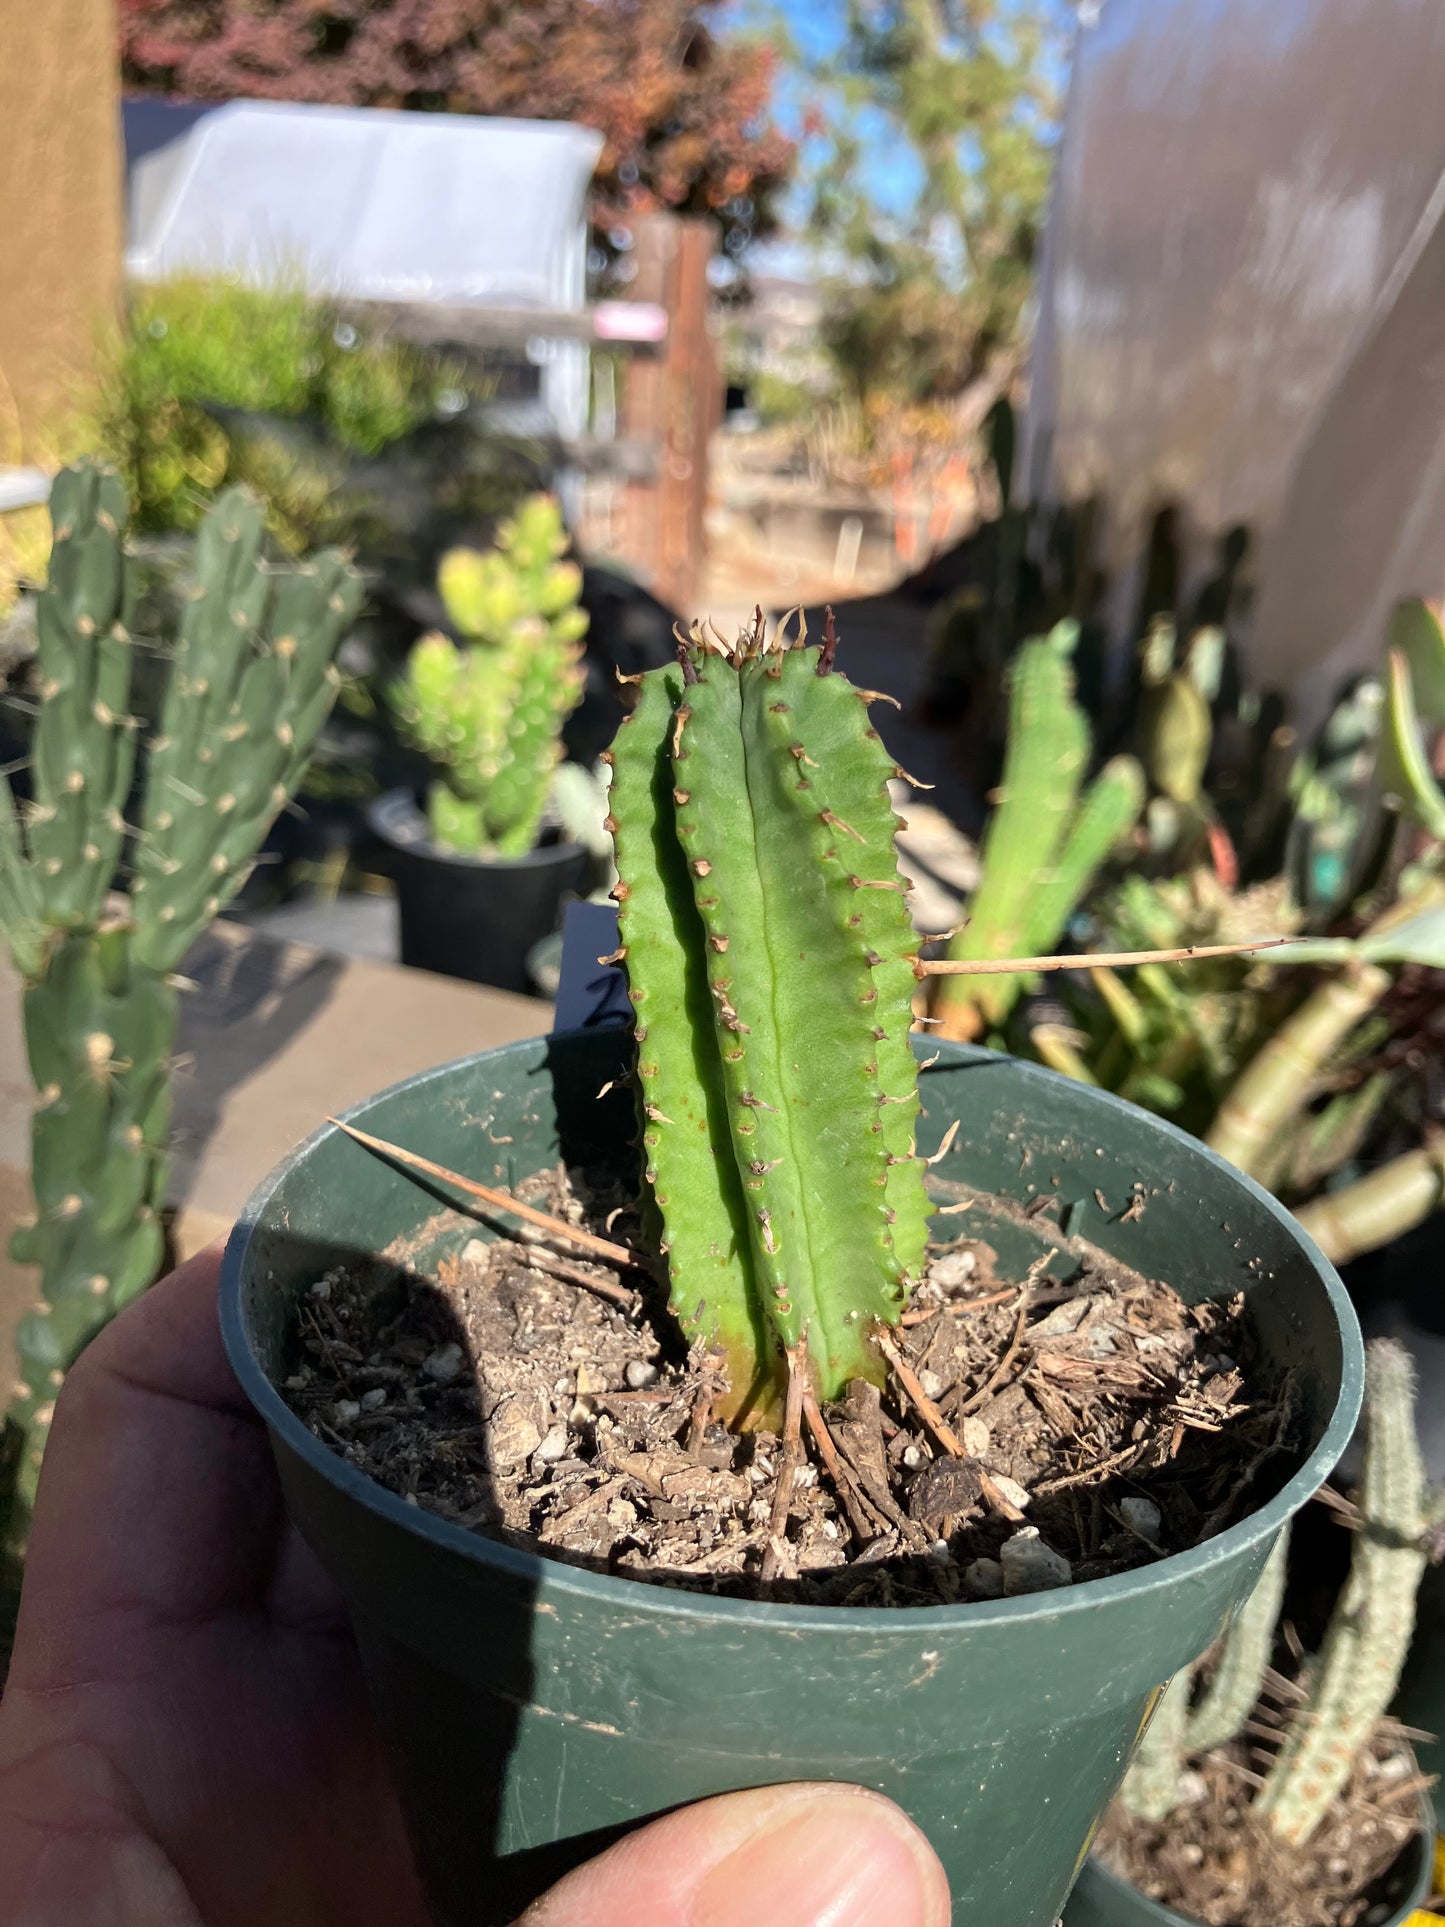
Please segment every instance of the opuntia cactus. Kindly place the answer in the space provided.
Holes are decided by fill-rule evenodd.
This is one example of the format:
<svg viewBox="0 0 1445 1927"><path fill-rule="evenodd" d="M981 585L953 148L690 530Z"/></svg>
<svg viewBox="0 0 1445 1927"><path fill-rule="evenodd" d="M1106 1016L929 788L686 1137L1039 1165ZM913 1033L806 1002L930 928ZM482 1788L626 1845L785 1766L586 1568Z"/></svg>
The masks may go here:
<svg viewBox="0 0 1445 1927"><path fill-rule="evenodd" d="M610 806L617 858L622 951L635 1017L647 1187L660 1215L675 1312L689 1338L725 1358L731 1388L718 1410L739 1425L773 1422L789 1370L801 1369L824 1400L858 1377L881 1383L886 1365L872 1339L875 1325L897 1323L923 1260L928 1206L916 1147L917 1073L910 1042L916 946L892 843L898 826L886 785L898 772L867 719L868 697L832 668L832 649L765 640L761 619L733 648L715 646L696 628L677 665L643 675L636 709L617 735Z"/></svg>
<svg viewBox="0 0 1445 1927"><path fill-rule="evenodd" d="M1048 637L1026 642L1013 663L1008 741L998 805L984 835L981 879L968 904L968 923L950 946L949 957L958 961L1041 955L1054 949L1074 908L1108 855L1135 822L1143 803L1144 783L1139 765L1130 757L1113 758L1079 800L1090 753L1089 725L1073 697L1069 656L1077 626L1065 622ZM1004 1022L1025 981L1015 976L941 978L932 1008L943 1036L968 1039Z"/></svg>
<svg viewBox="0 0 1445 1927"><path fill-rule="evenodd" d="M179 1006L173 970L199 932L241 885L271 821L294 787L335 693L332 654L360 604L360 583L341 557L330 553L278 578L261 559L262 511L239 490L222 495L205 520L196 547L197 590L182 623L157 736L150 746L129 897L115 894L138 731L128 708L131 676L124 494L115 476L88 464L57 476L52 497L54 537L48 584L37 602L40 707L31 750L33 801L21 812L0 776L0 924L24 984L24 1025L37 1102L31 1133L35 1221L14 1233L13 1256L40 1269L40 1297L16 1330L20 1373L8 1417L25 1432L11 1537L22 1536L56 1392L70 1363L111 1316L152 1281L162 1256L161 1207L170 1115L170 1061Z"/></svg>
<svg viewBox="0 0 1445 1927"><path fill-rule="evenodd" d="M429 792L428 809L433 838L440 847L465 853L519 858L533 849L561 750L561 727L582 696L581 642L589 617L578 605L582 577L576 563L565 560L566 534L554 498L541 494L530 498L500 531L496 551L452 550L440 563L439 586L450 620L465 640L460 648L436 631L416 643L394 697L398 715L409 740L429 757L439 773Z"/></svg>

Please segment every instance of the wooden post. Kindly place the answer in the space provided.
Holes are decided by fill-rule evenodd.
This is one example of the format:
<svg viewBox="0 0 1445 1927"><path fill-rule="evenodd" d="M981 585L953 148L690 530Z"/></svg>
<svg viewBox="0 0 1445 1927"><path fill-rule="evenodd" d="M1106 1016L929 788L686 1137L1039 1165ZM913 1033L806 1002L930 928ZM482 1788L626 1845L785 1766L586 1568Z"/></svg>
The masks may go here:
<svg viewBox="0 0 1445 1927"><path fill-rule="evenodd" d="M122 165L116 25L111 0L0 4L0 176L4 181L4 272L0 274L0 464L53 460L61 451L68 417L95 364L101 329L118 314L122 260Z"/></svg>
<svg viewBox="0 0 1445 1927"><path fill-rule="evenodd" d="M636 568L649 589L686 620L698 612L694 606L702 563L709 441L720 416L721 390L717 359L708 326L708 268L714 249L715 227L704 219L654 215L634 224L636 277L627 290L630 299L660 303L667 311L670 329L662 356L632 359L626 370L620 432L626 440L649 440L657 449L656 480L629 483L624 496L620 548L623 559Z"/></svg>

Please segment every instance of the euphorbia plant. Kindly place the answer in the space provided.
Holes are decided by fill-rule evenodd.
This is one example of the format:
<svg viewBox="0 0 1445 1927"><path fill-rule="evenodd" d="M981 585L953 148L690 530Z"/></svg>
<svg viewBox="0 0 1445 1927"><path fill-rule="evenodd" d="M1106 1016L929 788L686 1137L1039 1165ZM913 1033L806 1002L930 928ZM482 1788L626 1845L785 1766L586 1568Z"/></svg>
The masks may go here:
<svg viewBox="0 0 1445 1927"><path fill-rule="evenodd" d="M442 558L437 582L451 623L464 639L460 647L436 631L416 643L393 699L405 734L432 762L438 773L427 794L431 835L440 848L465 854L516 859L528 855L535 843L561 752L561 727L582 696L581 639L588 627L587 613L578 606L582 580L579 566L565 558L567 540L557 503L548 495L531 497L500 530L496 551L452 550Z"/></svg>

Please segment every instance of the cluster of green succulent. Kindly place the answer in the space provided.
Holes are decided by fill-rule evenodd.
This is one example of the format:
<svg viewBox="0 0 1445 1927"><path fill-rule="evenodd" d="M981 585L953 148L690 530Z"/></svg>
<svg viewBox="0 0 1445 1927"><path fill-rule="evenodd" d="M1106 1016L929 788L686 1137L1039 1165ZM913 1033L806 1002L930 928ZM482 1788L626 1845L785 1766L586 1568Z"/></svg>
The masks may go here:
<svg viewBox="0 0 1445 1927"><path fill-rule="evenodd" d="M1294 1205L1330 1254L1342 1260L1392 1238L1445 1200L1445 1142L1421 1117L1417 1142L1353 1184L1321 1192L1392 1125L1396 1143L1421 1095L1404 1062L1378 1061L1393 1034L1390 996L1405 966L1445 967L1445 797L1423 748L1424 728L1445 728L1445 635L1435 609L1407 601L1391 622L1374 739L1360 737L1361 691L1353 689L1305 759L1261 776L1256 806L1295 802L1296 816L1276 845L1286 868L1240 888L1233 842L1204 784L1224 640L1216 628L1199 629L1180 655L1171 626L1156 622L1143 644L1138 732L1142 765L1116 756L1079 799L1090 756L1089 728L1069 685L1073 624L1022 645L1013 664L1003 782L983 841L981 878L948 953L956 959L1040 954L1056 945L1069 922L1093 952L1180 950L1305 931L1304 940L1273 957L1201 959L1184 980L1167 964L1143 964L1126 979L1103 963L1066 982L1046 1006L1019 1003L1023 977L943 979L932 1007L944 1035L991 1037L1082 1081L1106 1087L1182 1124ZM1344 902L1355 931L1351 936L1311 936ZM1103 885L1110 852L1126 860Z"/></svg>
<svg viewBox="0 0 1445 1927"><path fill-rule="evenodd" d="M1349 1576L1337 1599L1318 1657L1306 1676L1304 1697L1288 1711L1252 1809L1281 1841L1300 1848L1313 1838L1392 1701L1414 1632L1417 1591L1428 1559L1428 1533L1439 1517L1439 1496L1428 1492L1414 1423L1412 1367L1408 1353L1393 1340L1376 1340L1368 1347L1365 1412L1366 1444ZM1124 1808L1144 1820L1166 1821L1189 1794L1189 1762L1237 1740L1262 1704L1286 1577L1287 1541L1283 1536L1270 1556L1257 1587L1214 1653L1175 1678L1166 1690L1120 1793Z"/></svg>
<svg viewBox="0 0 1445 1927"><path fill-rule="evenodd" d="M512 859L526 856L535 846L561 754L561 728L582 696L581 645L589 620L579 603L583 577L576 563L566 559L567 535L556 499L543 494L530 497L500 529L493 551L452 550L441 561L437 585L459 642L434 631L417 642L392 696L403 731L438 771L427 798L432 838L445 851Z"/></svg>
<svg viewBox="0 0 1445 1927"><path fill-rule="evenodd" d="M333 305L295 288L258 289L230 280L184 279L132 291L125 329L113 353L91 419L79 425L83 440L117 468L131 498L137 530L159 533L194 529L221 488L238 483L251 487L265 503L271 534L292 552L345 533L339 466L291 444L284 424L305 419L314 422L342 457L373 456L436 416L441 404L470 394L472 381L460 363L394 340L366 335L344 320ZM271 432L227 421L231 413L275 420Z"/></svg>
<svg viewBox="0 0 1445 1927"><path fill-rule="evenodd" d="M54 533L46 587L37 600L37 713L28 762L30 796L21 802L0 775L0 931L22 980L25 1036L37 1095L31 1135L35 1219L14 1234L12 1255L39 1268L40 1296L16 1330L20 1373L7 1417L23 1436L15 1513L23 1532L58 1384L82 1348L113 1314L152 1282L162 1258L161 1205L168 1147L171 1062L178 1012L177 966L196 937L242 885L272 820L294 790L335 694L334 650L361 605L360 580L336 552L277 573L264 561L261 507L240 491L226 491L207 514L195 543L193 592L175 639L157 731L138 758L139 721L131 712L133 571L125 547L127 496L116 474L88 463L58 475L50 502Z"/></svg>

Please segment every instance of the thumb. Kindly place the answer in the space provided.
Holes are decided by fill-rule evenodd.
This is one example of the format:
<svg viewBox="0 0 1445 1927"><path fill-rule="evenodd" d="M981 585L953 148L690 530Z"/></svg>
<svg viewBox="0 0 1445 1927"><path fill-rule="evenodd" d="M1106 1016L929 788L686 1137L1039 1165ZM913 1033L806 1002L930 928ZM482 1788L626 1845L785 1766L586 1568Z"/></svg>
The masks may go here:
<svg viewBox="0 0 1445 1927"><path fill-rule="evenodd" d="M517 1927L948 1927L952 1910L944 1871L925 1838L894 1804L864 1789L834 1784L801 1784L724 1795L675 1812L645 1827L566 1877L530 1908Z"/></svg>

